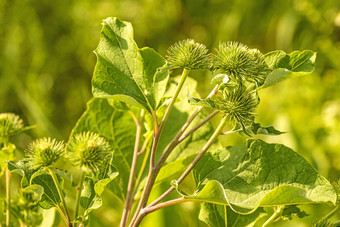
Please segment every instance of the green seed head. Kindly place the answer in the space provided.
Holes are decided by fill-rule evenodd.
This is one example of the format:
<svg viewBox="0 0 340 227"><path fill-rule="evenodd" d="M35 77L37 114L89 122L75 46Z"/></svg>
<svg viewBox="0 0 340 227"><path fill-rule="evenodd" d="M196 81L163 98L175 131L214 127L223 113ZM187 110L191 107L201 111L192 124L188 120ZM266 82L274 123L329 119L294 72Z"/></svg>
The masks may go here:
<svg viewBox="0 0 340 227"><path fill-rule="evenodd" d="M250 52L254 57L255 61L255 68L253 74L250 74L249 77L251 77L247 80L254 81L259 85L259 86L263 84L266 78L266 77L270 70L265 61L264 56L259 50L255 49L251 49Z"/></svg>
<svg viewBox="0 0 340 227"><path fill-rule="evenodd" d="M219 47L216 51L217 53L214 58L214 68L226 74L235 80L241 81L243 79L252 82L263 83L268 68L264 60L263 56L258 50L254 49L249 49L247 46L237 42L228 42L226 43L220 43Z"/></svg>
<svg viewBox="0 0 340 227"><path fill-rule="evenodd" d="M56 162L59 158L61 156L64 154L64 146L63 142L59 142L54 139L48 138L41 138L32 142L28 147L26 151L27 160L29 161L30 167L32 169L37 169L49 166Z"/></svg>
<svg viewBox="0 0 340 227"><path fill-rule="evenodd" d="M67 149L67 156L70 161L76 166L84 168L85 170L89 170L93 172L97 171L104 162L107 156L110 152L110 147L106 140L98 135L94 133L90 132L83 132L85 133L76 134L69 142Z"/></svg>
<svg viewBox="0 0 340 227"><path fill-rule="evenodd" d="M192 39L188 39L186 40L180 41L169 47L167 54L167 64L172 68L176 68L197 69L209 69L211 66L211 58L205 45L196 42Z"/></svg>
<svg viewBox="0 0 340 227"><path fill-rule="evenodd" d="M12 113L1 113L0 116L0 137L8 137L15 134L20 133L23 128L24 127L22 119L19 116Z"/></svg>
<svg viewBox="0 0 340 227"><path fill-rule="evenodd" d="M259 102L258 101L254 93L247 91L245 87L241 86L232 90L224 89L221 96L218 97L219 102L219 109L223 110L223 111L227 116L228 120L235 122L244 126L253 123L256 113L256 109Z"/></svg>

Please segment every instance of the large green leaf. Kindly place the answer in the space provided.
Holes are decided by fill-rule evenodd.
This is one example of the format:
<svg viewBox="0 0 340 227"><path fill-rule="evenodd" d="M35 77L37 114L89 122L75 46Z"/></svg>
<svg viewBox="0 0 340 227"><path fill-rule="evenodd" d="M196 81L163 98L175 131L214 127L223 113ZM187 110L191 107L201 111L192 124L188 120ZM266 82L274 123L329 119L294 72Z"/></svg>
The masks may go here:
<svg viewBox="0 0 340 227"><path fill-rule="evenodd" d="M87 105L87 109L78 121L71 134L71 138L74 134L86 131L92 131L102 136L110 143L111 147L114 151L112 163L117 169L119 173L118 179L114 180L108 187L119 199L125 200L126 191L129 177L131 161L134 148L134 143L136 127L129 113L127 112L120 112L113 108L109 103L107 99L93 98Z"/></svg>
<svg viewBox="0 0 340 227"><path fill-rule="evenodd" d="M164 72L155 77L157 69L165 64L165 60L153 50L149 48L139 49L133 38L133 28L131 24L127 22L121 21L116 18L108 18L103 21L103 27L101 33L101 38L98 46L95 52L97 56L97 63L94 72L92 83L93 89L93 93L95 97L113 97L131 104L144 108L150 112L156 109L163 94L164 94L168 78L168 73Z"/></svg>
<svg viewBox="0 0 340 227"><path fill-rule="evenodd" d="M316 52L308 50L301 51L295 51L290 54L287 54L283 51L279 50L275 51L265 54L265 60L267 64L272 71L268 74L266 79L262 87L265 88L273 85L287 79L307 74L313 72L315 65L316 56Z"/></svg>
<svg viewBox="0 0 340 227"><path fill-rule="evenodd" d="M199 215L199 219L207 224L212 227L249 227L254 225L258 219L266 215L263 208L259 208L254 212L250 214L246 215L239 214L231 210L228 206L209 203L205 203L201 203L201 207Z"/></svg>
<svg viewBox="0 0 340 227"><path fill-rule="evenodd" d="M38 185L42 186L43 190L43 193L40 201L39 204L42 208L47 209L54 207L60 204L61 203L61 199L58 193L57 187L56 186L52 178L49 174L40 174L33 177L32 176L31 183L33 185ZM58 180L61 188L62 191L63 189L64 182L63 178L57 175Z"/></svg>
<svg viewBox="0 0 340 227"><path fill-rule="evenodd" d="M219 204L228 205L235 211L242 213L250 213L255 211L258 207L294 204L303 204L325 202L331 202L335 204L337 198L336 193L330 183L324 178L302 157L291 149L279 144L268 144L260 140L248 140L247 144L237 146L206 153L198 164L194 170L194 176L198 186L198 191L194 194L185 198Z"/></svg>

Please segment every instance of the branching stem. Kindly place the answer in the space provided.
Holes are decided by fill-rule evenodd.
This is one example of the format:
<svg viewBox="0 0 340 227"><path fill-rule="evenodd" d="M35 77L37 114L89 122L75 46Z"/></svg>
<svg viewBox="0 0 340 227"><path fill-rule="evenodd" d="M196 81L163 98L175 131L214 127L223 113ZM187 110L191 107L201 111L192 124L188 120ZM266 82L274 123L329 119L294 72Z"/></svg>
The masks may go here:
<svg viewBox="0 0 340 227"><path fill-rule="evenodd" d="M214 111L204 119L195 126L182 136L181 136L177 142L178 144L180 143L193 133L206 123L220 112L216 110Z"/></svg>
<svg viewBox="0 0 340 227"><path fill-rule="evenodd" d="M153 142L150 157L150 161L149 174L140 200L134 217L132 221L136 218L141 209L145 207L147 203L149 196L157 174L154 169L155 161L155 155L161 133L170 114L170 112L175 102L186 79L190 72L190 70L186 69L184 69L181 77L174 94L170 103L166 110L159 127L154 126L155 129ZM154 125L157 121L154 118ZM152 117L155 118L155 116Z"/></svg>
<svg viewBox="0 0 340 227"><path fill-rule="evenodd" d="M191 171L198 162L206 152L216 140L218 136L219 136L225 125L227 120L227 118L225 115L221 120L218 126L211 137L210 138L193 161L183 173L179 178L177 181L178 184L180 184ZM171 186L169 189L158 198L149 205L148 207L151 207L155 205L165 198L167 196L174 190L175 190L175 187Z"/></svg>
<svg viewBox="0 0 340 227"><path fill-rule="evenodd" d="M141 140L142 130L142 124L144 116L144 111L142 108L140 115L140 120L135 119L136 127L136 135L134 149L133 157L132 161L131 168L128 185L127 190L126 200L124 206L124 208L121 220L120 227L125 227L126 225L128 220L131 207L131 201L133 198L134 180L136 169L138 158L139 149Z"/></svg>
<svg viewBox="0 0 340 227"><path fill-rule="evenodd" d="M272 216L264 223L262 227L266 227L267 226L275 220L281 215L284 208L284 206L279 206L274 212Z"/></svg>

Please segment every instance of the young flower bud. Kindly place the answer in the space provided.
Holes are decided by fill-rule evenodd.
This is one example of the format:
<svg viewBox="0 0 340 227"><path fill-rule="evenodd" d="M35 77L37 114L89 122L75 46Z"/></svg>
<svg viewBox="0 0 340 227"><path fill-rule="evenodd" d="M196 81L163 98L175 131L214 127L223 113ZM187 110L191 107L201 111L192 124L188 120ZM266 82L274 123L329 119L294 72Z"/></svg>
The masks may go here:
<svg viewBox="0 0 340 227"><path fill-rule="evenodd" d="M23 128L24 127L22 119L19 116L12 113L1 113L0 116L0 137L8 137L15 134L20 133Z"/></svg>
<svg viewBox="0 0 340 227"><path fill-rule="evenodd" d="M59 142L54 139L48 138L41 138L32 142L28 147L26 151L26 160L29 161L30 167L32 169L37 169L49 166L56 162L59 158L61 156L64 154L64 146L63 142Z"/></svg>
<svg viewBox="0 0 340 227"><path fill-rule="evenodd" d="M73 165L84 168L85 170L89 170L93 172L97 171L102 164L104 163L105 159L110 152L110 147L106 140L98 135L94 133L90 132L83 132L85 133L76 134L69 142L67 149L67 158L71 161Z"/></svg>
<svg viewBox="0 0 340 227"><path fill-rule="evenodd" d="M222 93L223 98L219 97L220 104L219 108L223 110L223 111L227 116L228 120L233 121L239 124L243 127L246 125L252 124L254 121L257 106L259 102L257 98L254 93L247 91L245 87L241 86L232 90L225 89Z"/></svg>
<svg viewBox="0 0 340 227"><path fill-rule="evenodd" d="M266 78L266 77L270 70L268 66L265 61L264 56L259 50L255 49L251 49L250 52L254 57L255 61L255 68L253 74L249 75L251 79L249 80L252 80L256 82L258 86L261 86L264 82Z"/></svg>
<svg viewBox="0 0 340 227"><path fill-rule="evenodd" d="M167 65L171 68L176 68L197 69L209 69L211 66L211 59L207 49L204 45L196 42L192 39L188 39L176 43L169 47L167 55Z"/></svg>
<svg viewBox="0 0 340 227"><path fill-rule="evenodd" d="M250 82L263 83L264 80L267 73L268 68L264 60L263 56L258 50L254 49L250 49L245 45L235 42L229 42L225 43L220 43L219 47L216 51L217 53L214 60L214 68L226 74L235 80L241 81L242 79L246 80Z"/></svg>

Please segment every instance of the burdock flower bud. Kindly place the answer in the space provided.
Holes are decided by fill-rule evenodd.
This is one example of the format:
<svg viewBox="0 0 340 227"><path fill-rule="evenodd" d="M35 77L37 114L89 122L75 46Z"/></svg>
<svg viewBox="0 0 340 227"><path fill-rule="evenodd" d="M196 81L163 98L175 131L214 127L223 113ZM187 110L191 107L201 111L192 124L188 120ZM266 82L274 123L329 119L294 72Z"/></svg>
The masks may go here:
<svg viewBox="0 0 340 227"><path fill-rule="evenodd" d="M97 134L90 132L86 132L77 134L70 139L67 149L67 156L74 166L82 167L83 169L92 171L93 172L97 171L104 163L107 156L110 152L110 147L106 140Z"/></svg>
<svg viewBox="0 0 340 227"><path fill-rule="evenodd" d="M193 69L209 69L211 66L211 58L205 45L196 42L192 39L188 39L186 40L180 41L169 47L167 54L167 65L171 68L185 68L190 70Z"/></svg>
<svg viewBox="0 0 340 227"><path fill-rule="evenodd" d="M41 138L32 142L28 147L26 151L26 160L28 160L30 165L31 170L32 169L37 169L49 166L56 162L59 158L61 156L64 154L64 146L63 142L56 141L55 139L47 138Z"/></svg>
<svg viewBox="0 0 340 227"><path fill-rule="evenodd" d="M266 77L270 70L268 66L265 61L264 56L259 50L255 49L251 49L250 52L254 57L255 61L255 68L253 74L251 74L249 75L250 79L256 82L258 86L261 86L264 82L266 78Z"/></svg>
<svg viewBox="0 0 340 227"><path fill-rule="evenodd" d="M225 89L222 93L222 97L219 97L219 108L227 115L227 119L231 121L235 122L239 124L243 127L246 125L252 124L254 121L256 113L256 109L259 102L257 98L254 93L247 91L245 87L241 86L232 90Z"/></svg>
<svg viewBox="0 0 340 227"><path fill-rule="evenodd" d="M8 137L12 135L16 134L22 131L23 127L24 127L22 119L19 116L12 113L1 113L0 116L0 137Z"/></svg>
<svg viewBox="0 0 340 227"><path fill-rule="evenodd" d="M268 68L265 62L262 54L256 49L249 49L247 46L237 42L229 42L225 43L220 43L219 47L216 51L217 53L214 57L214 69L225 73L229 76L235 80L242 81L242 79L246 80L250 82L263 83L264 80L267 73Z"/></svg>

